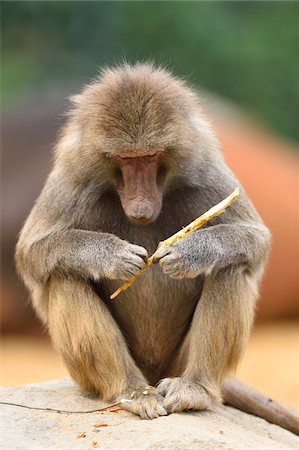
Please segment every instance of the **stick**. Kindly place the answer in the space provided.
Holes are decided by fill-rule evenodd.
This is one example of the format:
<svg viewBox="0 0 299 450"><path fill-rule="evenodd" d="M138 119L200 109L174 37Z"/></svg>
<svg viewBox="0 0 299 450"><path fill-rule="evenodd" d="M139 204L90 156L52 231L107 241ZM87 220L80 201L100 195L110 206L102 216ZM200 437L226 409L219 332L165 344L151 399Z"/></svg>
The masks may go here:
<svg viewBox="0 0 299 450"><path fill-rule="evenodd" d="M88 410L82 410L84 411L76 410L78 411L70 410L66 410L50 408L42 407L38 407L15 403L1 401L0 403L1 405L5 405L19 407L28 409L33 410L37 410L61 413L72 414L86 414L100 412L108 411L113 408L117 407L121 407L121 404L126 402L125 401L121 401L117 403L108 406L100 409Z"/></svg>
<svg viewBox="0 0 299 450"><path fill-rule="evenodd" d="M174 235L163 241L155 252L147 261L145 266L134 276L129 280L121 285L110 297L110 299L116 298L119 294L125 290L135 282L148 268L153 262L156 252L163 247L171 246L172 245L179 240L188 236L194 231L198 229L208 222L208 221L222 213L239 195L239 188L236 188L229 196L196 219L184 228L176 233Z"/></svg>

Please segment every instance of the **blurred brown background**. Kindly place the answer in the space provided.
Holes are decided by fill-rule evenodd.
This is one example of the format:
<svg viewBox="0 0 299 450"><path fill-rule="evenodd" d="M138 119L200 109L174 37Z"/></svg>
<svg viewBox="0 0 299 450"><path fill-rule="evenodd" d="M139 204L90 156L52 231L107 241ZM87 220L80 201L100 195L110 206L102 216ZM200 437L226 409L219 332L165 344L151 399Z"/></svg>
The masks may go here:
<svg viewBox="0 0 299 450"><path fill-rule="evenodd" d="M51 150L68 104L67 97L77 91L96 74L97 66L121 61L125 55L130 60L154 58L158 63L167 64L176 74L187 76L190 82L201 90L205 106L212 116L228 163L239 178L273 235L273 247L257 310L257 324L238 373L240 378L282 401L299 407L298 386L299 365L298 298L298 152L296 141L298 137L298 55L296 51L296 16L299 7L293 2L162 2L26 2L2 2L2 171L1 326L2 384L15 384L57 377L67 374L62 363L51 347L45 333L32 312L27 295L15 273L13 255L17 235L43 184L51 164Z"/></svg>

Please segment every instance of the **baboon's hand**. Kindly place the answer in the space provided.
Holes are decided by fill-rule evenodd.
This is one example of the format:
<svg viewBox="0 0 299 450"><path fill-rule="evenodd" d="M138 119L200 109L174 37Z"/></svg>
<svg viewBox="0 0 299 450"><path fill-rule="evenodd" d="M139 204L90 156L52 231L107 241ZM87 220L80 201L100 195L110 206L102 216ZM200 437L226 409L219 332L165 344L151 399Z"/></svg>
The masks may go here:
<svg viewBox="0 0 299 450"><path fill-rule="evenodd" d="M215 252L213 253L212 249L207 250L205 243L205 234L201 237L197 236L195 240L192 235L178 241L170 247L162 247L157 251L154 259L154 263L159 263L164 273L169 275L170 277L178 279L189 278L193 278L201 274L210 273L217 262L218 257Z"/></svg>
<svg viewBox="0 0 299 450"><path fill-rule="evenodd" d="M109 242L104 260L102 261L103 267L103 273L106 278L111 279L115 279L128 280L143 268L148 258L148 253L143 247L131 244L114 236L112 237L116 239L110 239Z"/></svg>

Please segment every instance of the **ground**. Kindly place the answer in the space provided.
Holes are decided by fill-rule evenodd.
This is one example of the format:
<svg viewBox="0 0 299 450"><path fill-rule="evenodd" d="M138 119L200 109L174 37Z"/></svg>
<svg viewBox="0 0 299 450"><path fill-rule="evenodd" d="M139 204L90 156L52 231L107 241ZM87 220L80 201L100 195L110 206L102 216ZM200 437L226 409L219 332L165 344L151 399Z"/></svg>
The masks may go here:
<svg viewBox="0 0 299 450"><path fill-rule="evenodd" d="M70 379L61 380L14 387L1 387L0 392L1 402L14 403L40 408L54 408L78 412L72 413L28 409L13 405L1 405L3 426L0 445L3 450L89 450L97 448L105 450L230 450L297 450L299 445L299 437L275 425L270 424L264 420L225 406L220 407L213 411L199 412L188 412L161 417L153 420L144 420L126 411L85 412L106 406L97 400L84 398Z"/></svg>

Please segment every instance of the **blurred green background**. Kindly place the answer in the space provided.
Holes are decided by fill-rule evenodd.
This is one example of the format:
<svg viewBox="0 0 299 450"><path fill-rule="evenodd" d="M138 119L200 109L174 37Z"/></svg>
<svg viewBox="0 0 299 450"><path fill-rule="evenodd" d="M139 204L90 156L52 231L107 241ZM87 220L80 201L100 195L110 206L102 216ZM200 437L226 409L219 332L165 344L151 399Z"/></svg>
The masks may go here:
<svg viewBox="0 0 299 450"><path fill-rule="evenodd" d="M130 61L151 59L170 68L180 76L186 76L193 84L201 86L234 101L246 109L256 119L282 135L292 139L298 138L298 79L299 73L297 32L299 3L290 1L193 1L158 1L95 1L2 1L2 101L5 106L30 88L49 80L88 80L95 75L97 66L119 62L124 59Z"/></svg>

